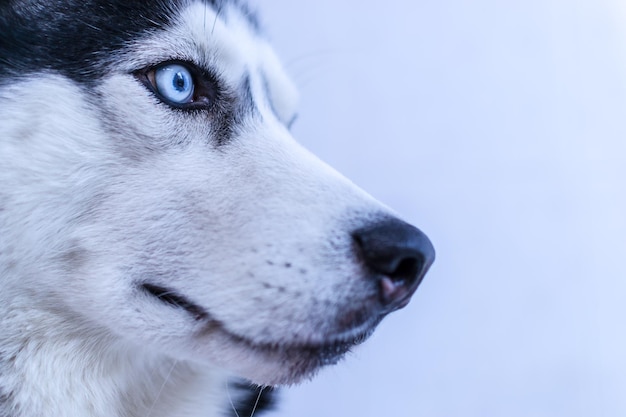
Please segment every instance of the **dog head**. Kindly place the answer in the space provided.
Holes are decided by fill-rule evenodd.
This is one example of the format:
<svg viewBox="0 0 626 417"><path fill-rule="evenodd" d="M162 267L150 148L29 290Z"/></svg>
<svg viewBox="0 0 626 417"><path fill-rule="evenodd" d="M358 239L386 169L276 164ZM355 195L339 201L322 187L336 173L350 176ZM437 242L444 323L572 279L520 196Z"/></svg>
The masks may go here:
<svg viewBox="0 0 626 417"><path fill-rule="evenodd" d="M425 236L301 147L288 130L297 112L297 94L250 12L238 2L216 1L97 1L75 2L31 0L1 5L0 80L0 169L0 268L8 287L27 287L30 294L45 294L43 308L107 331L119 338L182 359L220 366L261 384L291 383L311 374L320 367L337 361L352 347L364 340L386 314L406 305L433 260L434 250Z"/></svg>

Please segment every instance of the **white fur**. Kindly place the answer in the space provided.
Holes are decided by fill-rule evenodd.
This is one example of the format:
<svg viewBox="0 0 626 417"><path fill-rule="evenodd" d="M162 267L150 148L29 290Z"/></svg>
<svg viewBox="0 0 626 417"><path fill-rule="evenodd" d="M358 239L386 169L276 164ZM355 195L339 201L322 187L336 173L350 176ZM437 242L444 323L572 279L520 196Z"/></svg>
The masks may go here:
<svg viewBox="0 0 626 417"><path fill-rule="evenodd" d="M237 374L260 384L291 383L316 371L282 349L258 349L254 346L295 346L321 342L331 335L349 338L361 329L342 330L336 319L373 294L362 282L363 269L354 258L350 230L389 211L298 145L284 126L295 114L296 93L267 43L256 35L234 9L223 10L226 20L198 3L190 5L173 29L132 45L111 58L119 70L107 75L95 91L89 92L56 73L42 73L0 88L0 322L0 396L8 397L0 416L22 417L215 416L226 406L226 375ZM259 116L239 125L232 141L218 149L211 141L211 121L200 115L173 111L154 97L132 74L133 70L173 59L183 59L216 69L235 89L247 71ZM187 312L164 305L138 291L134 282L147 278L182 292L224 327L191 320Z"/></svg>

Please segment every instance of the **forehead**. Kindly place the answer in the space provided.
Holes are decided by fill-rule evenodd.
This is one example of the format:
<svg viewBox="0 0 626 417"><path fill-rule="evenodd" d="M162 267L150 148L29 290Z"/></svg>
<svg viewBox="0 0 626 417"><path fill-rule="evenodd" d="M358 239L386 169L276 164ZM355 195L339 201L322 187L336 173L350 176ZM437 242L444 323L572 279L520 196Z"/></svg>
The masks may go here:
<svg viewBox="0 0 626 417"><path fill-rule="evenodd" d="M108 0L16 0L12 2L0 2L0 66L4 80L0 77L0 84L11 79L10 75L19 76L44 70L58 72L80 84L90 85L97 84L102 77L111 72L131 72L170 60L188 61L209 70L231 85L236 85L253 74L257 79L256 86L259 91L263 88L280 116L288 117L289 110L294 108L297 94L260 30L257 18L244 2L236 0Z"/></svg>
<svg viewBox="0 0 626 417"><path fill-rule="evenodd" d="M255 19L238 3L223 2L219 7L202 1L189 1L177 9L175 14L169 21L167 26L157 31L149 31L141 37L129 40L121 51L123 58L117 57L116 64L127 71L131 71L168 60L177 60L191 62L203 68L209 69L233 84L238 83L247 72L261 71L270 66L275 71L279 69L278 61L272 49L260 33Z"/></svg>
<svg viewBox="0 0 626 417"><path fill-rule="evenodd" d="M174 29L182 23L180 17L191 9L202 9L200 18L206 17L206 25L213 27L213 23L207 20L217 17L225 21L236 15L239 23L246 26L250 32L260 37L259 28L256 17L244 3L234 0L229 1L189 0L109 0L17 0L10 2L0 2L0 68L10 72L32 72L45 69L58 71L75 80L87 82L100 72L110 56L132 44L157 33Z"/></svg>

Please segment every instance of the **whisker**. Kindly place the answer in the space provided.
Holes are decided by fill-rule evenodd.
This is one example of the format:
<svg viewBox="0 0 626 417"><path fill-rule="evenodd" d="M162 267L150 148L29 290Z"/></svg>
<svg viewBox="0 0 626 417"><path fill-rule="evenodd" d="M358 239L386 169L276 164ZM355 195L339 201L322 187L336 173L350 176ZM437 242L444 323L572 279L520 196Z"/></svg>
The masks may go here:
<svg viewBox="0 0 626 417"><path fill-rule="evenodd" d="M223 6L220 6L217 11L215 17L213 24L212 30L211 31L211 35L213 35L216 24L216 23L221 12Z"/></svg>
<svg viewBox="0 0 626 417"><path fill-rule="evenodd" d="M178 363L179 362L175 359L159 390L153 402L146 415L146 417L150 417L159 398L165 386L169 380L171 376L174 369Z"/></svg>
<svg viewBox="0 0 626 417"><path fill-rule="evenodd" d="M231 406L236 416L236 417L240 417L240 416L235 406L231 396L228 382L226 382L225 385L226 386L226 390L229 400Z"/></svg>
<svg viewBox="0 0 626 417"><path fill-rule="evenodd" d="M265 387L261 386L263 387L260 387L258 395L255 403L251 412L250 417L253 417L257 408L257 407L263 391Z"/></svg>
<svg viewBox="0 0 626 417"><path fill-rule="evenodd" d="M206 15L208 6L205 2L204 4L203 17L203 33L206 37Z"/></svg>

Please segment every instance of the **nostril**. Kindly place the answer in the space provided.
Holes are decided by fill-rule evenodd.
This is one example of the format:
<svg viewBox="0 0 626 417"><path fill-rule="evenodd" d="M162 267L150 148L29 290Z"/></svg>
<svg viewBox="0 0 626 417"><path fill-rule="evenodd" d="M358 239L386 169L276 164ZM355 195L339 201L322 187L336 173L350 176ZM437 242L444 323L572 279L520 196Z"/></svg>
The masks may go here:
<svg viewBox="0 0 626 417"><path fill-rule="evenodd" d="M430 265L434 260L434 250L430 241L423 233L416 228L398 219L389 219L365 228L360 229L353 233L353 237L361 257L365 264L374 274L372 275L377 282L383 304L396 308L404 306L417 288Z"/></svg>
<svg viewBox="0 0 626 417"><path fill-rule="evenodd" d="M387 275L394 281L399 282L408 283L417 277L422 267L423 262L416 257L411 257L402 259L394 271Z"/></svg>

